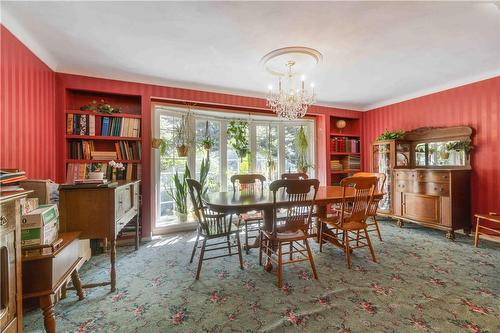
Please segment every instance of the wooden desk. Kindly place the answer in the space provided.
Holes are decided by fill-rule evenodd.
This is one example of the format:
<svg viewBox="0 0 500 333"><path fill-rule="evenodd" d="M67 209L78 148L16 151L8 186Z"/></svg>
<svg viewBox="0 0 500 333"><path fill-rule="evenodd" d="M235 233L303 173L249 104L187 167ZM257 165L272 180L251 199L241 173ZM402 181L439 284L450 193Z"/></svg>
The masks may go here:
<svg viewBox="0 0 500 333"><path fill-rule="evenodd" d="M31 191L14 191L12 192L3 192L0 196L0 257L0 282L1 287L0 292L1 305L0 316L0 332L4 333L22 332L22 294L21 271L21 235L20 231L21 217L20 203Z"/></svg>
<svg viewBox="0 0 500 333"><path fill-rule="evenodd" d="M271 231L273 222L273 201L272 192L268 191L242 192L216 192L207 194L204 198L206 205L214 211L226 214L239 214L254 210L263 210L264 229ZM320 186L317 193L315 201L317 208L317 215L319 218L326 217L327 211L327 205L335 203L340 203L342 199L342 187L338 186ZM287 198L282 191L281 196L278 192L277 203L278 206L287 204ZM346 199L354 198L354 189L347 189L346 194ZM384 195L381 193L376 193L374 198L379 199ZM258 247L260 239L256 239L256 243L252 247ZM303 202L307 202L312 199L312 196ZM343 245L333 243L343 248Z"/></svg>
<svg viewBox="0 0 500 333"><path fill-rule="evenodd" d="M80 300L84 298L80 280L77 269L78 266L83 259L78 255L79 245L79 232L69 232L60 234L60 238L63 240L60 246L53 254L47 255L43 255L23 256L22 261L23 277L22 275L23 289L23 299L37 298L39 307L41 308L43 313L45 330L49 333L56 333L56 325L54 313L54 304L53 299L54 295L65 285L70 277L76 290Z"/></svg>
<svg viewBox="0 0 500 333"><path fill-rule="evenodd" d="M116 272L115 268L116 254L116 237L123 227L135 218L136 232L136 251L139 246L139 181L118 181L105 186L87 185L61 185L59 206L60 216L60 231L81 231L81 239L108 239L111 243L110 259L111 263L110 281L83 285L82 288L91 288L110 284L112 293L116 290Z"/></svg>

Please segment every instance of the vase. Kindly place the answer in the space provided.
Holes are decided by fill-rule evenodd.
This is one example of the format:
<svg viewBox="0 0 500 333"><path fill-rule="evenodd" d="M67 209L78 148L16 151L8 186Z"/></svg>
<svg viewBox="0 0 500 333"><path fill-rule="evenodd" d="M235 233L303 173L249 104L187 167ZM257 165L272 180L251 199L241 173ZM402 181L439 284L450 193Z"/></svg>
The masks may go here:
<svg viewBox="0 0 500 333"><path fill-rule="evenodd" d="M187 222L188 216L188 214L179 212L177 211L175 211L175 215L177 216L179 222L183 223Z"/></svg>
<svg viewBox="0 0 500 333"><path fill-rule="evenodd" d="M448 151L444 151L446 152L440 152L440 158L444 160L447 160L449 158L450 154Z"/></svg>
<svg viewBox="0 0 500 333"><path fill-rule="evenodd" d="M188 154L188 146L184 145L181 145L176 147L178 156L181 157L186 157Z"/></svg>
<svg viewBox="0 0 500 333"><path fill-rule="evenodd" d="M89 172L88 175L88 179L96 180L100 180L104 179L104 172Z"/></svg>

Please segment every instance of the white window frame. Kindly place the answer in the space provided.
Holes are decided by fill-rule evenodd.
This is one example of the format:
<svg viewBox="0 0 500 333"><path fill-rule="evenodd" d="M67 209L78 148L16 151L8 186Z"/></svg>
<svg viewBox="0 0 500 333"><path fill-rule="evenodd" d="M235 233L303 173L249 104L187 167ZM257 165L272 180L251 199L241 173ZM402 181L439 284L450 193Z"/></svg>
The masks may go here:
<svg viewBox="0 0 500 333"><path fill-rule="evenodd" d="M196 120L203 120L220 121L220 167L219 165L221 183L219 188L222 190L227 188L227 179L226 175L227 167L227 134L226 134L228 123L232 120L240 120L247 121L249 125L249 141L252 153L256 153L256 125L268 125L270 122L278 127L278 175L288 172L285 168L285 133L284 128L288 125L303 125L308 127L308 138L311 149L309 157L313 164L315 163L316 151L316 142L315 119L304 118L299 120L286 120L280 119L274 116L262 115L253 115L234 112L218 112L210 110L196 109L190 109L193 116L191 127L193 138L195 137L195 126ZM152 230L164 229L160 222L167 220L166 218L161 218L160 211L160 189L159 185L160 179L160 158L159 149L156 149L152 155L154 173L153 185L155 197L155 223ZM186 115L188 109L157 103L152 104L153 114L153 134L157 139L160 135L160 116L179 116ZM196 175L196 149L190 149L187 160L192 175ZM251 172L256 172L256 159L252 157L251 168ZM316 171L314 167L309 172L311 177L315 177ZM188 223L184 225L192 225L194 224Z"/></svg>

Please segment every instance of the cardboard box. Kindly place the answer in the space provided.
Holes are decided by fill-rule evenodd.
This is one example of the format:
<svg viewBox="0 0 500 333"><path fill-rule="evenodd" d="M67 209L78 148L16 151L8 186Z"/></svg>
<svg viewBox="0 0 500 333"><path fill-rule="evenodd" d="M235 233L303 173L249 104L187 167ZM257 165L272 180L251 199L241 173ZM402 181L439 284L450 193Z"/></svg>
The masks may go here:
<svg viewBox="0 0 500 333"><path fill-rule="evenodd" d="M20 200L21 206L21 214L24 215L25 215L31 212L39 207L39 199L37 198L24 198Z"/></svg>
<svg viewBox="0 0 500 333"><path fill-rule="evenodd" d="M21 187L26 190L33 190L34 192L28 195L29 198L33 197L39 199L39 204L45 204L56 203L52 197L56 196L54 192L57 191L58 186L59 185L50 180L27 180L25 181L21 181L20 184Z"/></svg>
<svg viewBox="0 0 500 333"><path fill-rule="evenodd" d="M21 229L21 246L40 245L44 245L51 244L58 239L58 220L56 219L52 221L52 222L37 228Z"/></svg>
<svg viewBox="0 0 500 333"><path fill-rule="evenodd" d="M55 220L57 221L59 215L57 205L40 205L38 208L22 216L21 223L21 229L39 228L50 223Z"/></svg>

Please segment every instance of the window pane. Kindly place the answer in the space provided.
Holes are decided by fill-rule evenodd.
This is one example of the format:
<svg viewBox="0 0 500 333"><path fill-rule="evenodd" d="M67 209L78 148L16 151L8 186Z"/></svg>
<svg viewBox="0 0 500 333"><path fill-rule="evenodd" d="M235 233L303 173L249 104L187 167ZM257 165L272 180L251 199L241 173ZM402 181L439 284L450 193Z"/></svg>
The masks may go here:
<svg viewBox="0 0 500 333"><path fill-rule="evenodd" d="M167 194L168 189L173 186L172 177L177 170L180 176L183 176L187 159L186 157L179 157L174 142L174 129L181 121L181 117L160 115L160 136L166 143L166 148L162 155L160 151L160 217L172 216L174 213L174 206L172 198Z"/></svg>
<svg viewBox="0 0 500 333"><path fill-rule="evenodd" d="M207 138L207 134L213 141L212 147L210 149L209 153L210 167L207 180L208 191L220 191L220 122L216 121L196 120L196 167L196 179L200 180L201 163L203 159L207 157L207 150L203 145L203 141Z"/></svg>
<svg viewBox="0 0 500 333"><path fill-rule="evenodd" d="M297 164L298 156L296 147L295 143L295 139L300 128L300 125L288 125L284 127L285 137L284 141L285 157L285 168L284 172L297 172ZM306 129L307 132L307 128Z"/></svg>
<svg viewBox="0 0 500 333"><path fill-rule="evenodd" d="M232 190L232 184L230 180L231 176L235 174L245 174L250 172L250 158L252 158L248 155L242 159L239 158L232 146L228 142L227 147L227 167L226 171L227 183L227 190ZM249 138L249 132L247 127L246 137ZM255 156L255 152L251 152L251 156Z"/></svg>
<svg viewBox="0 0 500 333"><path fill-rule="evenodd" d="M256 157L256 173L262 173L267 179L270 182L279 178L278 173L278 127L275 125L256 125L256 143L257 151L255 155Z"/></svg>

